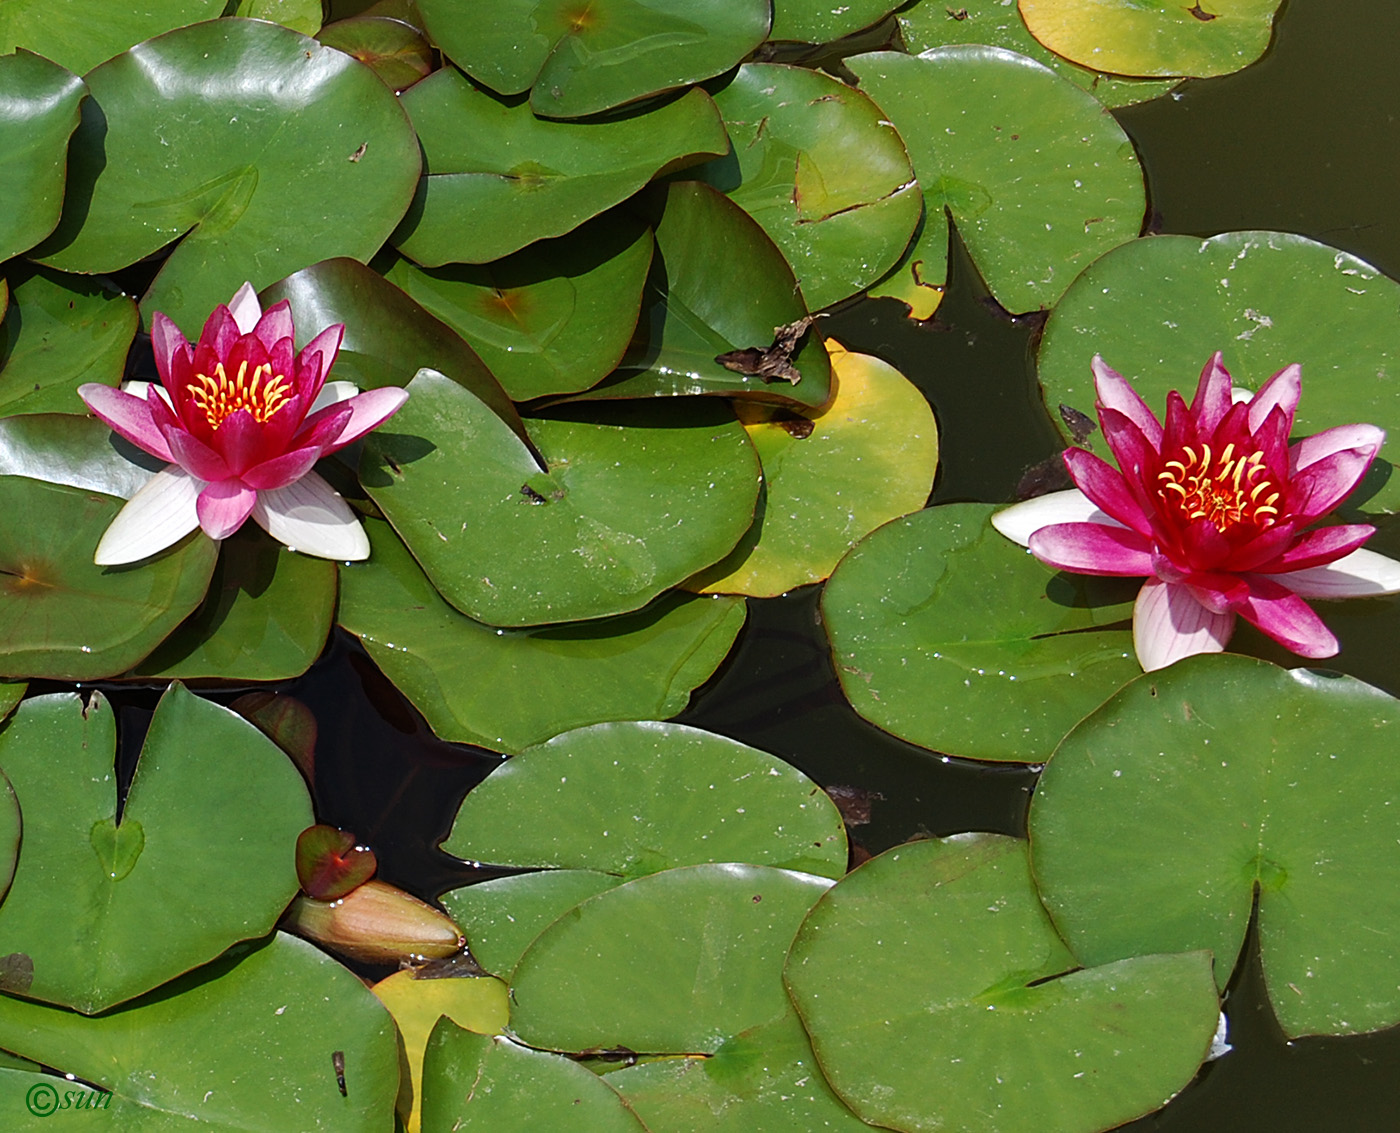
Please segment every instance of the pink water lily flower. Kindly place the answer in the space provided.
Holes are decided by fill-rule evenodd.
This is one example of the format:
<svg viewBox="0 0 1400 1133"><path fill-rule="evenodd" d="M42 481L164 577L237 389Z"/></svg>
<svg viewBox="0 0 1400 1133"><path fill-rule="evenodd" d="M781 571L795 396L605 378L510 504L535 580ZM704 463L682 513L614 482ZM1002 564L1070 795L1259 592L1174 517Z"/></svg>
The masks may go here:
<svg viewBox="0 0 1400 1133"><path fill-rule="evenodd" d="M1310 527L1339 504L1361 480L1386 437L1381 429L1363 424L1335 427L1290 446L1288 440L1301 390L1301 369L1294 364L1274 374L1255 395L1234 389L1219 352L1206 364L1190 407L1176 390L1168 395L1165 427L1127 381L1096 356L1092 363L1100 425L1118 468L1080 448L1067 449L1063 458L1077 489L1054 493L1009 508L993 517L993 526L1053 567L1074 573L1147 577L1134 605L1133 630L1137 657L1145 670L1159 669L1187 655L1224 650L1239 615L1298 655L1326 658L1338 652L1338 642L1304 599L1400 593L1400 562L1359 548L1376 530L1366 523Z"/></svg>
<svg viewBox="0 0 1400 1133"><path fill-rule="evenodd" d="M235 533L250 516L281 543L310 555L344 561L368 557L368 538L346 502L312 468L318 459L353 442L392 415L408 397L403 389L388 387L357 394L352 384L324 382L344 335L343 323L326 328L297 355L289 304L284 300L263 313L251 284L246 282L227 305L214 309L193 349L171 320L158 312L153 316L152 339L160 382L129 392L90 382L77 390L91 411L120 435L168 464L133 496L105 532L94 555L97 565L117 565L145 558L175 543L197 526L218 541Z"/></svg>

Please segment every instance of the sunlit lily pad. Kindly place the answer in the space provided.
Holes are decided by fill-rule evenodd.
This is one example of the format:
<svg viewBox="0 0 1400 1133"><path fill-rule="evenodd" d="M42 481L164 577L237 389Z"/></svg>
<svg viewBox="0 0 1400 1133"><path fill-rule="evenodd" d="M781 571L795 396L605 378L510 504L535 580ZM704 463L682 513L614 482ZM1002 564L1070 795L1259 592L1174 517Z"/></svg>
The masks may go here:
<svg viewBox="0 0 1400 1133"><path fill-rule="evenodd" d="M324 44L342 51L370 67L390 89L400 92L430 74L433 69L433 54L431 46L416 27L402 20L381 16L362 15L328 24L317 33L317 38Z"/></svg>
<svg viewBox="0 0 1400 1133"><path fill-rule="evenodd" d="M740 593L767 598L827 577L850 547L881 524L922 507L929 496L937 464L937 431L932 411L922 393L890 365L872 356L848 352L833 340L826 340L833 367L833 400L824 410L796 412L753 405L741 406L740 414L764 468L764 489L754 523L733 553L686 584L703 592Z"/></svg>
<svg viewBox="0 0 1400 1133"><path fill-rule="evenodd" d="M823 593L822 612L842 689L857 712L886 731L936 751L982 759L1042 762L1077 721L1139 672L1128 628L1104 628L1129 618L1138 581L1059 574L995 531L988 521L995 506L955 503L928 509L883 526L855 547L838 566Z"/></svg>
<svg viewBox="0 0 1400 1133"><path fill-rule="evenodd" d="M410 399L388 426L370 435L361 464L361 481L445 598L469 616L493 625L520 626L594 618L639 609L655 596L727 553L750 524L759 483L757 457L728 408L646 404L598 410L600 420L534 419L529 429L549 468L543 472L523 443L472 394L432 370L423 370L409 383Z"/></svg>
<svg viewBox="0 0 1400 1133"><path fill-rule="evenodd" d="M0 911L0 955L24 954L33 966L26 986L7 985L5 989L91 1013L130 999L220 954L234 942L268 933L297 888L293 852L297 833L313 822L309 798L297 770L275 745L239 716L175 685L164 695L153 719L118 823L114 760L116 739L113 713L99 693L86 703L78 694L51 694L24 701L0 737L0 763L13 786L24 814L24 841L13 885ZM66 893L63 917L54 916L54 892ZM151 947L152 926L160 926L160 947Z"/></svg>
<svg viewBox="0 0 1400 1133"><path fill-rule="evenodd" d="M1008 310L1019 313L1051 307L1084 267L1108 250L1137 236L1143 221L1145 198L1142 172L1130 140L1099 101L1037 62L1005 49L975 45L936 48L919 56L877 51L845 61L903 138L925 197L925 226L893 277L873 289L874 295L908 286L937 289L946 284L947 210L994 297Z"/></svg>
<svg viewBox="0 0 1400 1133"><path fill-rule="evenodd" d="M138 4L114 4L107 0L6 0L0 7L0 54L24 48L79 74L142 41L179 26L220 16L226 0L143 0Z"/></svg>
<svg viewBox="0 0 1400 1133"><path fill-rule="evenodd" d="M105 495L16 476L0 476L0 672L13 676L87 680L120 674L141 660L199 604L207 588L217 554L218 545L197 531L160 556L129 568L97 567L93 562L93 549L121 506L121 501Z"/></svg>
<svg viewBox="0 0 1400 1133"><path fill-rule="evenodd" d="M342 255L366 261L383 243L407 206L418 178L420 159L412 128L394 96L366 66L275 23L225 18L182 28L121 54L85 76L90 95L71 146L68 191L58 230L37 250L45 263L71 271L104 272L122 268L182 237L142 300L143 316L162 310L191 338L217 303L226 302L246 279L259 288L319 260Z"/></svg>
<svg viewBox="0 0 1400 1133"><path fill-rule="evenodd" d="M1082 66L1127 76L1214 76L1237 71L1258 59L1269 46L1274 15L1282 0L1199 0L1191 6L1136 0L1019 0L1019 10L1031 34L1050 50Z"/></svg>
<svg viewBox="0 0 1400 1133"><path fill-rule="evenodd" d="M19 269L11 278L10 306L0 327L0 415L52 412L80 414L86 410L75 389L87 381L116 386L122 376L127 354L138 326L135 303L106 282L47 271Z"/></svg>
<svg viewBox="0 0 1400 1133"><path fill-rule="evenodd" d="M827 0L780 0L775 5L769 40L824 44L857 32L878 22L900 5L896 0L860 0L834 5Z"/></svg>
<svg viewBox="0 0 1400 1133"><path fill-rule="evenodd" d="M1295 361L1303 367L1303 393L1294 426L1294 436L1305 436L1335 425L1368 422L1388 429L1392 438L1381 454L1393 464L1400 460L1400 380L1400 326L1393 315L1400 304L1400 284L1354 256L1298 235L1270 232L1235 232L1201 240L1186 236L1162 236L1136 241L1105 256L1078 279L1047 322L1039 356L1039 375L1047 405L1066 404L1089 414L1095 401L1089 363L1095 352L1127 378L1160 416L1170 389L1192 390L1201 368L1214 350L1221 350L1236 385L1255 391L1276 371ZM1369 512L1400 511L1400 477L1393 476L1383 459L1352 501Z"/></svg>
<svg viewBox="0 0 1400 1133"><path fill-rule="evenodd" d="M824 73L798 67L756 63L744 65L714 96L732 141L728 157L702 166L698 173L752 216L782 251L795 272L808 307L817 311L868 287L896 264L919 223L924 204L903 142L869 97Z"/></svg>
<svg viewBox="0 0 1400 1133"><path fill-rule="evenodd" d="M499 0L487 8L457 0L418 0L430 36L443 52L475 79L503 95L530 91L529 108L542 116L572 118L590 114L716 75L739 62L763 41L769 30L771 9L768 0L594 0L581 6L571 0Z"/></svg>
<svg viewBox="0 0 1400 1133"><path fill-rule="evenodd" d="M611 211L564 236L539 242L495 263L422 269L401 258L387 273L387 279L460 334L484 360L515 401L585 390L611 372L620 360L635 330L653 245L650 231L633 218Z"/></svg>
<svg viewBox="0 0 1400 1133"><path fill-rule="evenodd" d="M315 36L320 29L322 20L322 0L237 0L236 6L229 15L273 21L308 36Z"/></svg>
<svg viewBox="0 0 1400 1133"><path fill-rule="evenodd" d="M401 252L427 267L453 262L482 263L506 256L541 238L559 236L632 195L663 168L671 168L723 154L728 147L724 127L711 99L700 89L609 120L583 123L554 122L536 118L520 100L502 100L480 89L450 67L407 90L402 97L424 150L425 172L413 204L393 238ZM474 8L466 13L477 26L483 17Z"/></svg>
<svg viewBox="0 0 1400 1133"><path fill-rule="evenodd" d="M0 418L0 476L23 476L128 499L166 464L117 436L105 423L91 416L52 413L22 415Z"/></svg>
<svg viewBox="0 0 1400 1133"><path fill-rule="evenodd" d="M868 1122L902 1131L977 1130L981 1133L1097 1133L1153 1111L1188 1083L1209 1051L1220 1012L1208 952L1142 956L1083 970L1057 937L1032 885L1024 841L994 835L964 835L898 846L857 869L819 901L796 936L784 973L821 1067L832 1087Z"/></svg>
<svg viewBox="0 0 1400 1133"><path fill-rule="evenodd" d="M59 219L66 173L68 139L79 122L79 105L87 90L78 76L36 54L22 51L15 54L0 54L0 200L6 201L4 213L0 213L0 262L36 244L53 230ZM12 51L14 44L7 44L6 20L12 4L0 10L0 52Z"/></svg>
<svg viewBox="0 0 1400 1133"><path fill-rule="evenodd" d="M22 824L18 800L8 778L0 769L0 903L4 900L9 890L18 858ZM3 685L4 700L8 701L13 690L17 689L22 696L25 687L22 683Z"/></svg>
<svg viewBox="0 0 1400 1133"><path fill-rule="evenodd" d="M174 1128L222 1133L262 1130L314 1130L338 1133L382 1133L391 1127L398 1077L396 1039L390 1015L355 975L308 943L279 933L263 945L234 947L229 954L141 999L95 1018L11 997L0 1000L0 1045L113 1092L99 1113L76 1110L74 1118L46 1117L43 1128L100 1127L140 1133L167 1133ZM60 1078L34 1076L23 1087L49 1082L61 1092L73 1084ZM3 1092L13 1113L22 1105L22 1092ZM345 1093L338 1087L336 1063L344 1064ZM168 926L169 917L150 923Z"/></svg>
<svg viewBox="0 0 1400 1133"><path fill-rule="evenodd" d="M532 1046L571 1051L622 1047L639 1052L715 1053L731 1036L784 1016L790 1008L780 975L788 947L806 912L832 882L824 878L754 865L711 864L664 871L642 877L590 898L544 932L523 956L512 978L512 1030Z"/></svg>
<svg viewBox="0 0 1400 1133"><path fill-rule="evenodd" d="M472 620L446 604L389 526L378 519L364 521L373 549L369 561L342 567L338 622L361 639L374 661L423 714L438 737L511 753L572 728L607 720L665 718L684 710L692 691L716 671L746 620L743 600L664 595L643 610L611 619L539 628L499 630Z"/></svg>
<svg viewBox="0 0 1400 1133"><path fill-rule="evenodd" d="M502 865L588 869L635 877L679 866L718 861L741 861L839 878L848 859L845 832L835 804L797 768L737 741L678 724L627 722L599 725L567 733L529 749L500 767L467 795L441 848L460 857Z"/></svg>
<svg viewBox="0 0 1400 1133"><path fill-rule="evenodd" d="M1400 767L1395 758L1400 716L1395 699L1348 676L1295 670L1229 654L1194 657L1134 681L1065 737L1039 782L1029 817L1036 876L1047 907L1079 959L1090 965L1150 951L1209 948L1218 956L1216 976L1223 986L1241 946L1257 894L1262 968L1274 1012L1288 1036L1368 1032L1400 1022L1400 863L1394 850L1400 838Z"/></svg>

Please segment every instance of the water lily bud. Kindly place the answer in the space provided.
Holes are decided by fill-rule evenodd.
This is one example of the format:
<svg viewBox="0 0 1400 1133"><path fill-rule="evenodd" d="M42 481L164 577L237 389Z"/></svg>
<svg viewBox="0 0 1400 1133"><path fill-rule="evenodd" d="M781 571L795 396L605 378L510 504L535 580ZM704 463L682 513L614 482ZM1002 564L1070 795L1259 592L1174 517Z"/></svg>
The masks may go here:
<svg viewBox="0 0 1400 1133"><path fill-rule="evenodd" d="M284 927L348 957L365 962L396 963L400 961L444 958L456 952L465 944L460 930L445 914L397 888L377 880L369 880L338 900L324 901L298 895L284 918Z"/></svg>

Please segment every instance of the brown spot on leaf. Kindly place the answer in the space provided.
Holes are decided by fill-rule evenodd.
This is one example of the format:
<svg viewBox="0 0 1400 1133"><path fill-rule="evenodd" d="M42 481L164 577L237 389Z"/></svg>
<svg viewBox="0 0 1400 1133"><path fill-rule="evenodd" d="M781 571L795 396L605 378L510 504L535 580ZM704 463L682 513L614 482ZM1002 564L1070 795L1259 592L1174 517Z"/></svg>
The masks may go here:
<svg viewBox="0 0 1400 1133"><path fill-rule="evenodd" d="M33 961L29 955L21 952L16 952L0 957L0 991L17 994L25 994L33 983Z"/></svg>
<svg viewBox="0 0 1400 1133"><path fill-rule="evenodd" d="M773 345L763 347L751 347L727 352L716 356L715 361L731 371L758 377L766 381L783 380L795 385L801 380L801 374L792 364L792 358L812 321L809 315L790 324L775 328Z"/></svg>
<svg viewBox="0 0 1400 1133"><path fill-rule="evenodd" d="M1204 10L1198 2L1186 10L1194 17L1201 22L1208 22L1218 18L1218 14L1209 13Z"/></svg>

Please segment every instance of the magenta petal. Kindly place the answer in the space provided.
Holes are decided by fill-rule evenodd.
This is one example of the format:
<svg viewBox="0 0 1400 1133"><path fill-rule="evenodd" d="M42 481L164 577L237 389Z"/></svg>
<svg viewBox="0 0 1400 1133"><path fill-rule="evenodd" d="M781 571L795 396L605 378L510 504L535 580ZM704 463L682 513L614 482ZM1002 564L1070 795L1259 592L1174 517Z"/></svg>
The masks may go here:
<svg viewBox="0 0 1400 1133"><path fill-rule="evenodd" d="M1185 586L1148 578L1135 601L1133 624L1134 645L1140 663L1145 671L1160 669L1182 658L1201 653L1222 651L1233 633L1235 614L1214 612L1201 605Z"/></svg>
<svg viewBox="0 0 1400 1133"><path fill-rule="evenodd" d="M320 446L310 446L286 453L249 468L240 478L249 486L260 491L283 488L298 480L310 470L322 454Z"/></svg>
<svg viewBox="0 0 1400 1133"><path fill-rule="evenodd" d="M254 328L253 333L270 354L279 342L292 339L294 332L289 300L282 300L264 312Z"/></svg>
<svg viewBox="0 0 1400 1133"><path fill-rule="evenodd" d="M176 427L166 431L166 437L170 445L173 462L198 479L207 482L225 480L233 474L223 456L183 429Z"/></svg>
<svg viewBox="0 0 1400 1133"><path fill-rule="evenodd" d="M1290 427L1301 393L1301 367L1294 363L1275 373L1257 392L1248 404L1248 423L1251 432L1257 432L1271 411L1276 407L1281 410Z"/></svg>
<svg viewBox="0 0 1400 1133"><path fill-rule="evenodd" d="M1099 355L1095 355L1090 365L1095 381L1097 403L1100 410L1111 409L1127 417L1138 429L1154 448L1159 448L1162 437L1162 427L1156 416L1128 382L1120 375L1105 364Z"/></svg>
<svg viewBox="0 0 1400 1133"><path fill-rule="evenodd" d="M174 374L174 359L177 354L183 354L187 359L191 353L190 345L173 321L160 312L155 312L152 318L152 342L157 370L163 381L167 381L167 376Z"/></svg>
<svg viewBox="0 0 1400 1133"><path fill-rule="evenodd" d="M1255 568L1259 573L1274 574L1289 572L1325 565L1343 557L1361 546L1377 530L1369 524L1350 524L1324 528L1305 533L1290 548L1266 565Z"/></svg>
<svg viewBox="0 0 1400 1133"><path fill-rule="evenodd" d="M1337 639L1302 598L1274 581L1254 575L1250 581L1250 595L1239 608L1239 614L1276 641L1300 656L1316 659L1334 656L1339 650Z"/></svg>
<svg viewBox="0 0 1400 1133"><path fill-rule="evenodd" d="M345 329L344 324L333 324L321 332L306 345L296 358L298 392L307 392L307 396L313 399L333 365L342 342ZM320 354L320 363L314 373L310 372L313 356Z"/></svg>
<svg viewBox="0 0 1400 1133"><path fill-rule="evenodd" d="M405 389L389 386L368 391L340 403L335 407L348 406L351 410L351 416L340 432L325 449L327 453L335 451L354 441L376 427L392 415L405 403L409 395Z"/></svg>
<svg viewBox="0 0 1400 1133"><path fill-rule="evenodd" d="M1152 573L1152 557L1150 545L1143 537L1128 529L1093 523L1061 523L1042 528L1030 535L1029 548L1038 559L1056 568L1077 573L1117 576L1145 576Z"/></svg>
<svg viewBox="0 0 1400 1133"><path fill-rule="evenodd" d="M225 459L232 475L239 476L247 469L275 455L276 451L269 451L265 445L264 429L247 409L240 409L224 418L215 432L214 444Z"/></svg>
<svg viewBox="0 0 1400 1133"><path fill-rule="evenodd" d="M1374 455L1385 441L1385 431L1370 424L1354 424L1334 427L1304 439L1289 450L1291 473L1296 474L1330 455L1346 450L1368 450Z"/></svg>
<svg viewBox="0 0 1400 1133"><path fill-rule="evenodd" d="M334 441L344 429L350 420L353 411L349 400L333 403L309 415L295 438L294 444L298 447L314 445L323 449Z"/></svg>
<svg viewBox="0 0 1400 1133"><path fill-rule="evenodd" d="M80 396L94 414L117 433L145 451L165 461L173 462L174 458L166 441L152 419L151 408L146 400L99 383L85 383L77 389ZM152 390L149 395L158 399L159 395Z"/></svg>
<svg viewBox="0 0 1400 1133"><path fill-rule="evenodd" d="M201 527L209 537L218 540L226 538L238 530L250 515L257 500L257 493L236 479L228 479L207 485L200 493L196 502L196 510Z"/></svg>
<svg viewBox="0 0 1400 1133"><path fill-rule="evenodd" d="M1152 536L1152 523L1128 487L1119 471L1095 455L1083 449L1069 448L1063 454L1063 459L1073 481L1087 497L1103 511L1119 522L1147 537Z"/></svg>
<svg viewBox="0 0 1400 1133"><path fill-rule="evenodd" d="M1200 431L1204 433L1213 432L1234 404L1231 397L1232 383L1229 373L1224 366L1222 353L1218 350L1206 364L1201 374L1196 392L1190 407L1190 414Z"/></svg>
<svg viewBox="0 0 1400 1133"><path fill-rule="evenodd" d="M1292 477L1287 498L1289 511L1301 526L1329 512L1343 501L1365 474L1374 458L1374 450L1368 448L1350 449L1332 453L1309 465Z"/></svg>

